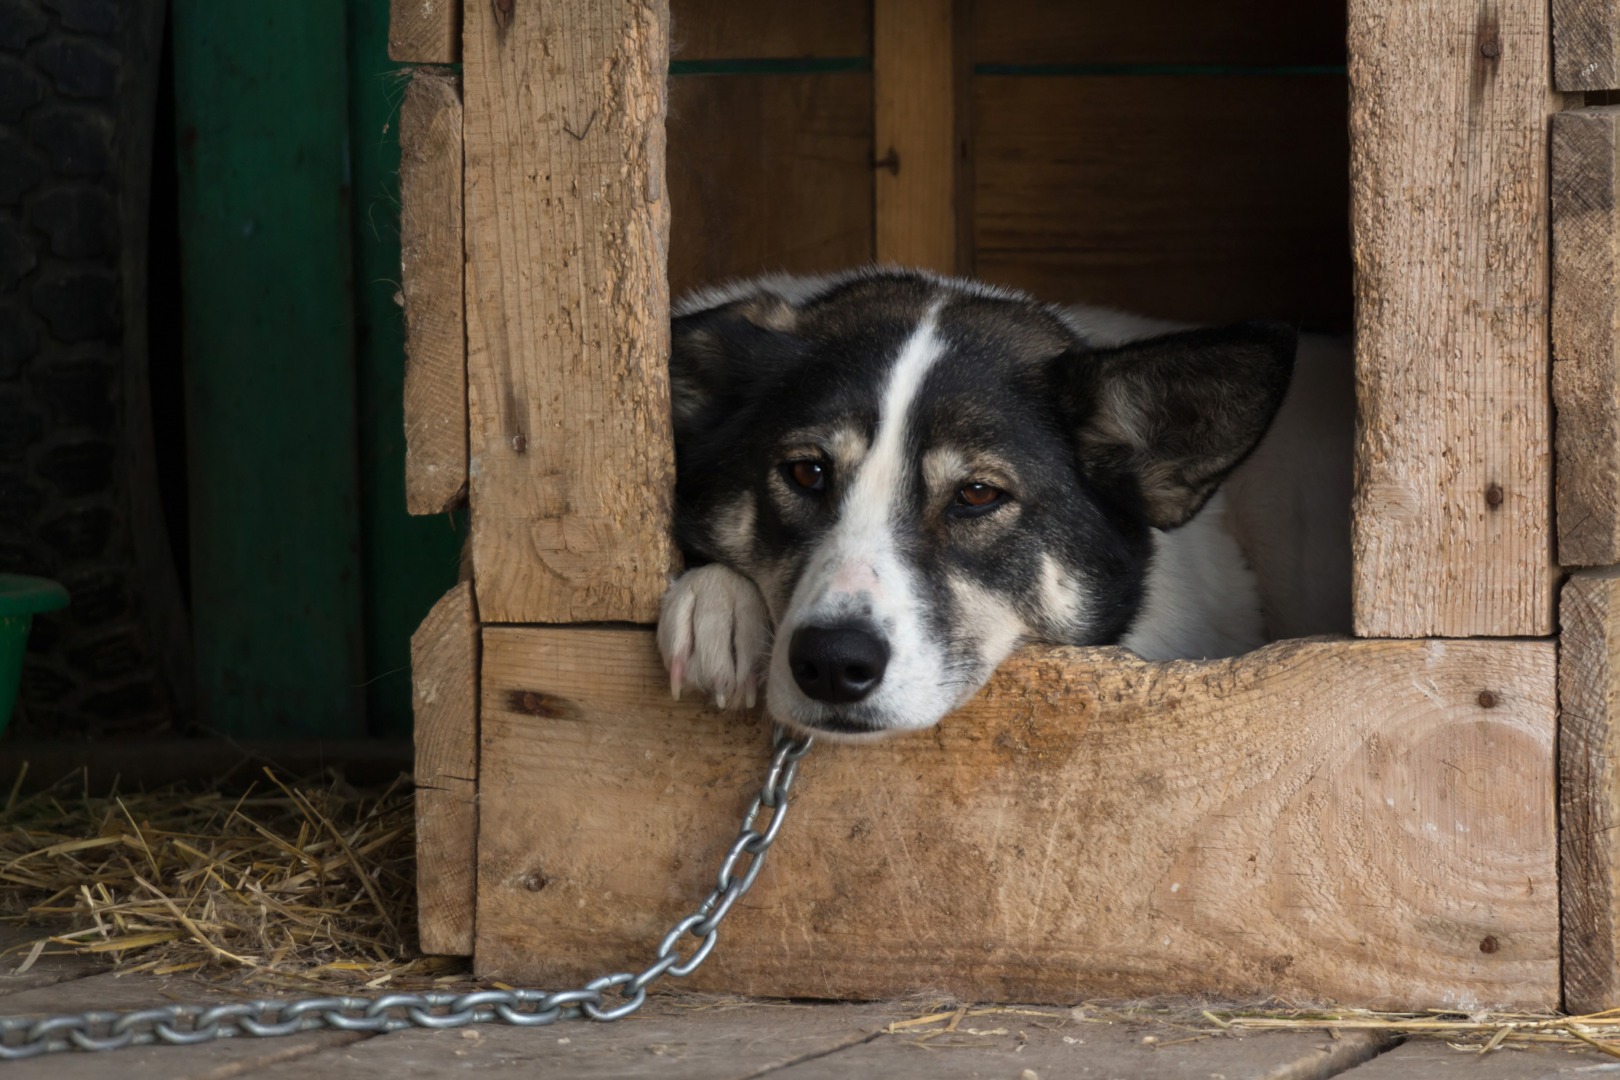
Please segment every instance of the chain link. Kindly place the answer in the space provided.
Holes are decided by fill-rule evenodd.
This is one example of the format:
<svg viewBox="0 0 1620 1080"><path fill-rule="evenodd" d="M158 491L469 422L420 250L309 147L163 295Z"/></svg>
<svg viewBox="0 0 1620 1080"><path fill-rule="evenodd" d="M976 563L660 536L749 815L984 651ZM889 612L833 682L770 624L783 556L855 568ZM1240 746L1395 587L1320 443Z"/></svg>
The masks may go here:
<svg viewBox="0 0 1620 1080"><path fill-rule="evenodd" d="M632 1014L646 1001L647 988L662 976L684 977L695 971L713 951L722 919L754 883L785 818L798 765L814 740L776 729L772 760L764 785L744 817L740 831L721 862L714 888L692 913L678 922L659 942L654 961L639 973L618 972L597 978L578 989L551 992L529 989L384 994L374 997L335 995L286 1001L264 1000L208 1006L184 1003L122 1012L96 1011L42 1018L0 1017L0 1062L65 1050L109 1050L147 1043L186 1045L235 1036L271 1037L324 1028L382 1033L413 1027L440 1029L490 1022L533 1027L581 1017L610 1022ZM684 959L679 950L685 936L698 942ZM756 827L763 810L771 811L764 828Z"/></svg>

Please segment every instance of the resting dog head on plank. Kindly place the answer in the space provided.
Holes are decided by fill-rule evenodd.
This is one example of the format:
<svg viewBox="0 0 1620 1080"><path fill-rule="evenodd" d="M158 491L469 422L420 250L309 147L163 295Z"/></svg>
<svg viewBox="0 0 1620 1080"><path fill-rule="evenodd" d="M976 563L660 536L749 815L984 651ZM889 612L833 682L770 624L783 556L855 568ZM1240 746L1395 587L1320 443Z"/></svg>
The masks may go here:
<svg viewBox="0 0 1620 1080"><path fill-rule="evenodd" d="M1209 521L1218 484L1259 441L1286 391L1296 341L1290 328L1258 323L1165 333L1121 343L1120 316L1088 317L981 284L904 271L867 270L825 279L765 279L701 293L677 309L671 367L677 455L677 537L693 568L671 587L659 626L673 688L711 692L721 704L752 703L762 682L770 716L795 728L855 738L929 726L970 697L1019 643L1124 644L1147 656L1223 655L1260 644L1254 585L1232 539Z"/></svg>

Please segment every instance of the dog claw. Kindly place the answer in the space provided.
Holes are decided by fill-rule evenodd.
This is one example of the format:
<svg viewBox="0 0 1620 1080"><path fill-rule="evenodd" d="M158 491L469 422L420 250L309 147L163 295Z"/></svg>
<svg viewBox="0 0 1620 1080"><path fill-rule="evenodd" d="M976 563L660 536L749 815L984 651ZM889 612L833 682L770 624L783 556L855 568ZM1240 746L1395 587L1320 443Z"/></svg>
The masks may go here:
<svg viewBox="0 0 1620 1080"><path fill-rule="evenodd" d="M676 701L681 700L682 686L684 679L684 664L678 660L671 662L669 673L672 698Z"/></svg>

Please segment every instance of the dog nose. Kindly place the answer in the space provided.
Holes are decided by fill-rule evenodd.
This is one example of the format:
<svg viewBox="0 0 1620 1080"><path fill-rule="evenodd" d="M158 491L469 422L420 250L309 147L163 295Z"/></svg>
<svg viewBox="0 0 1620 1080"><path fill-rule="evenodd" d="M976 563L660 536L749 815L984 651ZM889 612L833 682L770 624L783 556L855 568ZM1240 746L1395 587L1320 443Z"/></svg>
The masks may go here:
<svg viewBox="0 0 1620 1080"><path fill-rule="evenodd" d="M845 625L830 627L804 626L794 631L789 644L789 664L796 683L806 695L815 700L836 704L857 702L868 696L882 680L890 654L887 642L866 628Z"/></svg>

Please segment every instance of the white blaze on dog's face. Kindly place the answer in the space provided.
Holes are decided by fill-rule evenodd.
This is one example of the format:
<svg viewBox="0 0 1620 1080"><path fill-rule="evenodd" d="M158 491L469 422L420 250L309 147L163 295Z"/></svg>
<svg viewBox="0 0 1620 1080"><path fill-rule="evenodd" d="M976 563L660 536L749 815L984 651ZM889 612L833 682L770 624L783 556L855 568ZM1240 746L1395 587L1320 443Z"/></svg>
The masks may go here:
<svg viewBox="0 0 1620 1080"><path fill-rule="evenodd" d="M683 314L674 325L672 379L677 424L677 536L693 563L716 562L757 584L775 632L764 674L766 708L775 719L801 729L856 739L929 726L973 695L1010 651L1024 641L1098 645L1120 641L1140 609L1155 529L1173 528L1192 516L1264 431L1287 385L1292 331L1259 325L1180 334L1110 349L1092 349L1055 309L985 287L911 273L867 272L819 283L794 297L742 287ZM708 571L677 584L671 597L725 572ZM734 630L728 660L742 663ZM676 628L661 626L661 639L677 640Z"/></svg>

